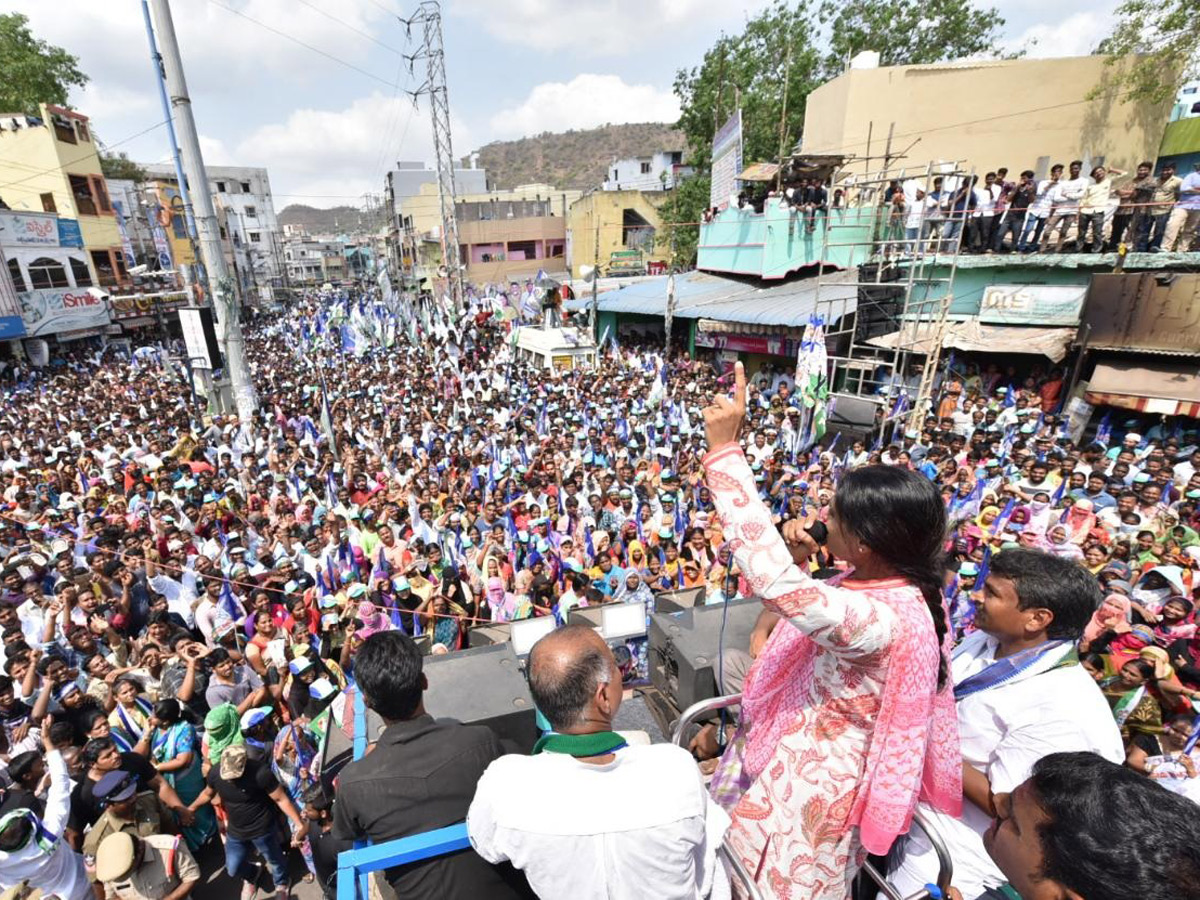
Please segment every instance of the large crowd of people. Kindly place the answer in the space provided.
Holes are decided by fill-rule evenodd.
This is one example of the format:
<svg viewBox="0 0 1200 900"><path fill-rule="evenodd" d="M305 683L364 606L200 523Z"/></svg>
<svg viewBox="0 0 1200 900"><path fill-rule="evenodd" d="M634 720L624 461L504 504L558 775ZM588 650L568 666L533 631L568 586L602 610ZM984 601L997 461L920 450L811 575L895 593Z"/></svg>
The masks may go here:
<svg viewBox="0 0 1200 900"><path fill-rule="evenodd" d="M392 878L404 897L567 895L584 870L603 896L723 896L731 888L713 854L724 839L768 897L845 898L866 854L892 852L895 878L918 887L931 879L929 848L906 832L917 804L942 823L967 900L1012 883L1025 899L1073 895L1025 893L992 823L1073 810L1062 786L1080 769L1044 761L1055 750L1093 754L1151 786L1200 802L1195 700L1200 694L1200 637L1193 604L1200 559L1200 448L1196 422L1104 417L1086 438L1061 417L1063 374L955 362L939 375L934 403L904 425L886 420L861 441L817 433L786 366L734 372L622 336L608 336L594 368L540 369L521 359L511 336L533 293L523 303L473 291L461 316L448 317L428 298L397 306L370 290L306 297L247 325L246 351L259 402L254 417L198 416L192 387L169 353L62 349L45 368L11 360L0 373L0 548L4 553L0 610L0 890L26 885L63 900L188 896L209 866L223 866L249 898L268 880L283 899L294 860L332 897L336 854L357 838L388 839L465 819L479 853L406 868ZM689 755L629 746L611 731L623 684L638 676L638 661L567 622L571 609L623 602L654 610L658 593L699 587L703 604L758 597L766 610L739 664L726 667L745 697L737 718L696 735L694 756L720 759L707 794ZM488 730L436 722L423 711L420 641L435 655L469 648L473 626L543 616L563 624L530 658L530 689L551 730L534 759L510 759ZM345 770L335 795L320 778L319 738L353 684L388 725L374 752ZM1062 864L1045 878L1076 885L1066 839L1035 851ZM1198 843L1159 859L1199 876Z"/></svg>

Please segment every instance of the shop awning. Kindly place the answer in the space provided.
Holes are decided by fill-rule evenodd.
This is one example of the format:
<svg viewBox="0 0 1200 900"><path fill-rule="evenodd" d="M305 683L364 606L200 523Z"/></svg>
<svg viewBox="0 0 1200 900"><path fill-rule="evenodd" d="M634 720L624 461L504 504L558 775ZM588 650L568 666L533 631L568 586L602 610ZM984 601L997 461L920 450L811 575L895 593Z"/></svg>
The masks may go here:
<svg viewBox="0 0 1200 900"><path fill-rule="evenodd" d="M750 165L737 176L739 180L757 182L766 182L775 178L779 170L779 165L774 163L764 162L758 162Z"/></svg>
<svg viewBox="0 0 1200 900"><path fill-rule="evenodd" d="M1200 419L1200 368L1195 365L1164 365L1148 366L1138 364L1113 362L1097 364L1092 378L1088 385L1085 400L1095 405L1106 405L1164 415L1182 415Z"/></svg>
<svg viewBox="0 0 1200 900"><path fill-rule="evenodd" d="M1067 348L1076 333L1075 328L993 325L980 323L977 317L970 317L962 321L947 323L942 346L969 352L986 352L1040 354L1058 363L1066 356ZM911 326L906 326L903 330L871 339L868 344L892 350L902 344L923 355L930 355L936 340L937 325L933 323L916 324L915 336Z"/></svg>

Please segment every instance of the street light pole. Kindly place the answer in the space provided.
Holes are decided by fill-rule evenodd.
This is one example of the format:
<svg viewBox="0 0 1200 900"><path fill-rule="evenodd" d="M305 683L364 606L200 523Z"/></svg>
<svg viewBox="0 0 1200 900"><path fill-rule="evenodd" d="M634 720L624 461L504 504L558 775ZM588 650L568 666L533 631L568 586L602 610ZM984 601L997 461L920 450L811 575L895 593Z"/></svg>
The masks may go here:
<svg viewBox="0 0 1200 900"><path fill-rule="evenodd" d="M213 205L168 0L150 0L160 45L164 76L181 142L180 148L186 182L184 186L190 188L199 245L219 326L219 333L239 418L247 423L256 411L257 400L245 357L243 337L234 298L233 286L222 249L216 215Z"/></svg>

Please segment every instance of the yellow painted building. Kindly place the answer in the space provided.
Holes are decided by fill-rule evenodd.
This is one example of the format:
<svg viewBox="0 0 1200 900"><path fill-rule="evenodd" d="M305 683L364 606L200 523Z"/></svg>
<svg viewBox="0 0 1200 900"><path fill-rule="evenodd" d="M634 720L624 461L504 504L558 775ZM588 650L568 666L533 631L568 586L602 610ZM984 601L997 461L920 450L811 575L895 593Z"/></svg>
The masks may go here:
<svg viewBox="0 0 1200 900"><path fill-rule="evenodd" d="M177 268L181 265L194 265L196 261L195 251L187 232L186 219L176 179L151 177L149 184L153 187L158 206L155 212L158 224L162 226L169 244L173 260L173 265Z"/></svg>
<svg viewBox="0 0 1200 900"><path fill-rule="evenodd" d="M1141 160L1155 160L1172 103L1153 104L1116 99L1102 88L1111 72L1102 56L1006 60L965 60L929 65L871 67L868 53L859 55L846 72L815 90L808 96L801 151L807 154L846 154L858 158L847 165L850 173L863 174L869 152L871 172L880 171L890 129L892 154L906 153L906 158L892 162L892 168L909 167L912 175L924 171L928 162L961 162L980 173L1007 166L1012 181L1021 170L1032 169L1042 178L1052 164L1079 159L1132 171ZM1087 97L1098 86L1103 94L1095 100Z"/></svg>
<svg viewBox="0 0 1200 900"><path fill-rule="evenodd" d="M646 262L668 262L670 255L669 248L657 240L664 223L659 209L672 196L666 191L603 191L595 190L583 196L569 207L567 226L567 264L573 277L582 277L580 265L592 266L597 256L596 249L597 226L599 230L599 261L602 274L606 274L613 253L633 249L642 249Z"/></svg>
<svg viewBox="0 0 1200 900"><path fill-rule="evenodd" d="M60 217L78 220L88 260L100 285L113 286L129 282L123 256L119 228L106 186L88 117L72 110L43 104L38 118L16 113L0 113L0 197L15 211L56 212Z"/></svg>

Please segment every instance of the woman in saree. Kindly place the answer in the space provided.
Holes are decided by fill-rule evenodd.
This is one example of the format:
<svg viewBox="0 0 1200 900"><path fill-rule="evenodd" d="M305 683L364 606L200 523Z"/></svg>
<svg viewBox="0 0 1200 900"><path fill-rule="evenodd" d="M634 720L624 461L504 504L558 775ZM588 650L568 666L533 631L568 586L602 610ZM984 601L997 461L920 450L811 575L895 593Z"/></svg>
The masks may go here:
<svg viewBox="0 0 1200 900"><path fill-rule="evenodd" d="M745 411L745 372L740 362L735 368L735 398L720 397L704 412L709 450L704 462L709 486L735 558L751 592L763 600L764 615L750 644L755 660L746 675L742 697L742 723L722 758L711 787L715 799L731 811L732 824L726 839L765 897L845 900L868 852L884 854L909 827L919 798L953 816L962 812L962 764L953 696L948 681L949 623L942 605L940 556L946 529L945 506L934 484L919 473L890 466L866 466L843 475L828 516L828 549L851 568L828 582L810 578L805 563L819 548L802 519L785 523L782 537L772 522L771 511L758 499L754 477L738 442Z"/></svg>
<svg viewBox="0 0 1200 900"><path fill-rule="evenodd" d="M199 745L194 727L183 719L181 706L176 699L160 700L153 710L151 760L156 769L177 793L184 804L190 804L205 788ZM216 834L216 816L210 804L196 810L194 823L181 829L189 848L195 852Z"/></svg>
<svg viewBox="0 0 1200 900"><path fill-rule="evenodd" d="M1118 674L1105 680L1102 685L1102 690L1109 702L1123 739L1128 743L1135 734L1157 735L1162 733L1162 709L1150 689L1155 680L1154 666L1146 660L1135 659L1127 662L1122 666Z"/></svg>
<svg viewBox="0 0 1200 900"><path fill-rule="evenodd" d="M1101 651L1110 641L1131 630L1131 609L1128 597L1119 593L1111 593L1105 597L1100 607L1094 612L1090 621L1085 627L1080 645L1080 652L1085 653L1092 651Z"/></svg>

